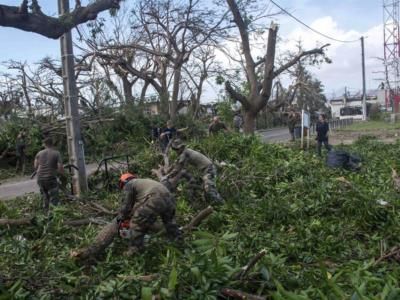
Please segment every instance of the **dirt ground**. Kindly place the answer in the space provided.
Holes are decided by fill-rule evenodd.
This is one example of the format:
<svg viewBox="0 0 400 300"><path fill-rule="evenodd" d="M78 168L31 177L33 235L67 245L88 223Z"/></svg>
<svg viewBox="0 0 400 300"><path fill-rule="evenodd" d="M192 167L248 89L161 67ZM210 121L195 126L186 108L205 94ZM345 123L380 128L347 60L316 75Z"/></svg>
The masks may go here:
<svg viewBox="0 0 400 300"><path fill-rule="evenodd" d="M384 143L395 143L400 137L400 129L373 129L360 131L358 130L352 130L346 129L348 130L339 130L331 132L329 140L330 144L335 145L346 144L351 144L358 139L363 136L374 136L380 141Z"/></svg>

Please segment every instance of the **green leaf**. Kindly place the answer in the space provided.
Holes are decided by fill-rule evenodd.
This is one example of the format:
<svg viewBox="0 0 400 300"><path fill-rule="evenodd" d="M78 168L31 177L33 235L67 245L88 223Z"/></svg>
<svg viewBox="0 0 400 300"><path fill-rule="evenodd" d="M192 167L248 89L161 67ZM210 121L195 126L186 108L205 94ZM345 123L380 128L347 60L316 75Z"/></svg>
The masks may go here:
<svg viewBox="0 0 400 300"><path fill-rule="evenodd" d="M141 300L152 300L152 288L150 287L142 287L141 290Z"/></svg>
<svg viewBox="0 0 400 300"><path fill-rule="evenodd" d="M226 232L221 238L224 240L231 240L235 238L238 234L239 233L230 233Z"/></svg>
<svg viewBox="0 0 400 300"><path fill-rule="evenodd" d="M177 284L178 275L177 271L175 267L173 267L169 276L169 278L168 287L169 291L174 291Z"/></svg>
<svg viewBox="0 0 400 300"><path fill-rule="evenodd" d="M395 300L400 299L400 289L397 288L397 289L392 290L389 294L385 299L386 300Z"/></svg>

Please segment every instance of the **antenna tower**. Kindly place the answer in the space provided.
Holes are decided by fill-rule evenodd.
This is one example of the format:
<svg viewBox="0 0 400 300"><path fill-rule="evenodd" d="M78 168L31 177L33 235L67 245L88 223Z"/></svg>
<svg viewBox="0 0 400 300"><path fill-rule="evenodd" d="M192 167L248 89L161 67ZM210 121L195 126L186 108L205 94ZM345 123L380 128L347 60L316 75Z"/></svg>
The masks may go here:
<svg viewBox="0 0 400 300"><path fill-rule="evenodd" d="M400 81L399 83L400 75L400 55L399 15L400 9L399 0L383 0L384 48L384 55L385 77L386 82L385 87L386 108L397 112L399 108L400 96Z"/></svg>

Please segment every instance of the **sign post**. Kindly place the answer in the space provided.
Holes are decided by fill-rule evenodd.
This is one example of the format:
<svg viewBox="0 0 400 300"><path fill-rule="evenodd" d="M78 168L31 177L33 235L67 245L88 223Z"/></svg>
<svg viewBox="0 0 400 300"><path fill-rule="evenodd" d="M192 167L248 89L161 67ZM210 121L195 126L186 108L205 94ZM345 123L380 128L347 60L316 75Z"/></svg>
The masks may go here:
<svg viewBox="0 0 400 300"><path fill-rule="evenodd" d="M301 127L301 149L305 148L304 147L304 129L307 128L307 149L309 148L310 142L310 114L304 110L302 110Z"/></svg>

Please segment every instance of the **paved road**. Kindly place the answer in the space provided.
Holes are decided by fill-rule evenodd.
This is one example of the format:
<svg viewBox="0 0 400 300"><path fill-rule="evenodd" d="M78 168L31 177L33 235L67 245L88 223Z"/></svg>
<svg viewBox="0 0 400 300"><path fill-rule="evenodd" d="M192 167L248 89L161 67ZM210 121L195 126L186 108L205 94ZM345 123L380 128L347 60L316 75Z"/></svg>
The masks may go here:
<svg viewBox="0 0 400 300"><path fill-rule="evenodd" d="M278 128L266 130L262 130L258 131L258 133L264 142L271 143L276 143L289 141L290 139L291 138L287 127L283 127L285 128Z"/></svg>
<svg viewBox="0 0 400 300"><path fill-rule="evenodd" d="M31 179L28 177L22 177L17 179L11 179L0 182L0 200L7 200L27 194L32 193L39 193L39 189L36 183L36 179ZM288 141L290 139L290 135L287 128L279 128L275 129L258 131L257 133L259 134L263 141L270 143L276 143ZM88 164L86 170L89 175L93 174L97 168L97 164Z"/></svg>
<svg viewBox="0 0 400 300"><path fill-rule="evenodd" d="M31 193L39 193L39 189L35 179L37 178L31 179L27 176L16 179L10 179L0 182L0 200L8 200ZM93 174L97 169L97 164L88 164L86 167L86 173L89 175Z"/></svg>

